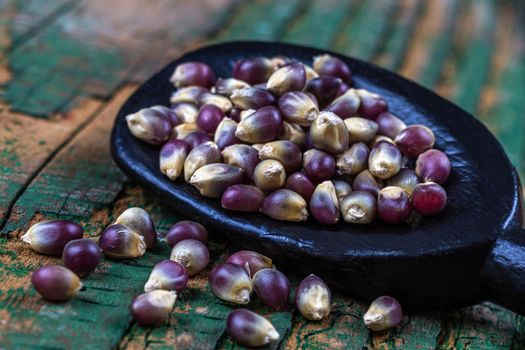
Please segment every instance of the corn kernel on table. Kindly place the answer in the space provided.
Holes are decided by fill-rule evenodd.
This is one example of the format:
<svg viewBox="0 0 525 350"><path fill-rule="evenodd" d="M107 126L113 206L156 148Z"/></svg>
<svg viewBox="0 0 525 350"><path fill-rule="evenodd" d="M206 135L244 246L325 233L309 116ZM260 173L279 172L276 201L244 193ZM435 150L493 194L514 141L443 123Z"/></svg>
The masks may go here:
<svg viewBox="0 0 525 350"><path fill-rule="evenodd" d="M70 302L55 305L42 300L30 285L31 272L40 266L60 263L59 259L33 253L19 238L30 225L46 218L66 218L80 223L88 235L95 236L128 206L140 206L150 211L159 231L164 232L181 218L157 201L155 195L130 182L114 164L109 153L109 135L115 115L124 101L148 76L184 52L207 43L238 39L276 40L325 48L374 62L427 86L476 115L497 135L520 174L525 176L525 34L523 25L525 6L520 0L397 0L326 0L322 1L288 0L192 0L108 1L98 0L0 0L0 279L0 349L239 349L225 332L225 320L231 308L214 297L207 288L207 271L190 281L188 289L181 293L168 325L153 329L142 328L133 323L128 309L132 298L140 293L154 263L169 256L169 248L162 244L139 259L118 262L106 260L84 282L86 289ZM270 319L281 335L280 349L525 349L525 318L488 302L462 309L409 311L395 330L371 334L361 321L367 303L336 292L330 318L318 323L307 322L294 310L274 312L256 302L252 308ZM210 243L212 266L237 248L214 238ZM293 285L300 279L292 276Z"/></svg>

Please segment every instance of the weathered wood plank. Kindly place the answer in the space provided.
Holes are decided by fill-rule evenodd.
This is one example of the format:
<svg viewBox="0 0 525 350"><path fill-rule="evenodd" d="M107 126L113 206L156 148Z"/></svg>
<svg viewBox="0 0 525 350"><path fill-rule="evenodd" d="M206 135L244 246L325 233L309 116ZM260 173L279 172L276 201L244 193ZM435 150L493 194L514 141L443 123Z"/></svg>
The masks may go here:
<svg viewBox="0 0 525 350"><path fill-rule="evenodd" d="M120 189L124 178L123 174L114 166L110 156L108 144L110 127L115 116L121 105L137 86L132 85L123 89L94 121L83 130L47 164L41 173L36 176L14 205L9 218L1 233L5 234L17 230L26 230L29 223L37 213L47 216L62 216L83 218L87 221L98 206L112 203Z"/></svg>
<svg viewBox="0 0 525 350"><path fill-rule="evenodd" d="M512 346L518 346L519 341L514 338L514 334L516 331L516 315L500 307L490 303L483 303L470 308L446 312L444 316L445 327L442 336L439 349L456 349L460 350L467 349L511 349ZM520 341L521 347L516 348L523 348L524 343Z"/></svg>
<svg viewBox="0 0 525 350"><path fill-rule="evenodd" d="M307 2L298 0L283 1L275 0L254 0L256 1L247 2L236 12L235 17L231 18L228 25L213 39L217 41L249 39L254 40L278 40L285 31L297 14L306 6Z"/></svg>
<svg viewBox="0 0 525 350"><path fill-rule="evenodd" d="M125 337L120 341L119 348L124 349L165 349L172 348L189 349L193 348L204 349L211 349L219 340L223 334L225 326L225 321L230 309L227 305L223 304L210 293L207 287L207 276L208 270L191 279L187 290L182 292L177 302L176 308L170 319L169 325L152 330L133 325ZM126 186L115 206L120 207L138 206L143 207L150 212L159 232L165 233L180 217L172 213L167 206L159 204L156 196L135 186ZM211 265L218 259L224 260L225 243L213 239L208 245L211 253ZM162 257L169 258L169 252ZM213 232L209 232L212 237Z"/></svg>
<svg viewBox="0 0 525 350"><path fill-rule="evenodd" d="M17 195L34 175L46 162L74 133L77 129L92 120L93 114L103 102L78 96L88 94L99 96L109 88L98 78L111 79L115 86L120 84L138 70L149 69L148 75L157 67L176 56L175 48L191 35L206 33L216 21L203 26L198 20L192 25L188 24L172 34L181 36L176 41L170 36L153 40L153 43L137 41L132 45L139 52L131 54L135 63L128 67L118 67L119 62L110 60L104 51L75 52L77 46L84 46L85 42L70 40L61 44L54 56L42 58L37 48L27 44L15 51L24 53L23 57L29 57L39 64L27 66L19 62L21 70L12 77L16 82L7 93L8 98L13 93L23 98L25 112L46 113L51 107L70 111L50 116L51 121L35 120L23 115L9 112L9 105L4 105L1 112L6 119L6 127L0 130L0 138L5 144L1 154L3 167L0 177L5 180L0 186L0 228L10 206ZM138 35L155 38L158 36L159 27L150 28L143 25L140 30L136 27L130 27L131 34L120 33L120 39L113 41L126 48L132 38ZM162 22L177 22L188 16L188 11L194 11L195 4L191 6L175 7L181 11L171 12L170 20L164 18ZM100 4L93 2L92 8L86 10L74 25L83 26L90 16L98 16L97 10L102 12ZM72 67L78 60L94 62L104 65L106 70L100 70L91 75L84 65ZM104 26L122 27L122 22L134 15L132 10L110 19L116 23L104 22ZM172 56L151 56L147 49L153 44L155 49L169 45ZM10 27L0 26L0 37ZM216 1L215 6L224 5L226 1ZM162 1L164 8L171 4ZM200 11L202 17L207 11ZM15 52L10 58L17 57ZM212 5L209 10L216 10ZM80 105L82 99L86 101ZM218 12L215 17L220 17ZM55 65L51 61L56 60ZM152 66L149 62L155 62Z"/></svg>
<svg viewBox="0 0 525 350"><path fill-rule="evenodd" d="M525 48L522 44L524 40L524 33L520 26L517 9L509 4L500 9L500 17L505 18L505 25L497 26L492 66L488 83L484 88L481 101L477 109L477 113L482 121L497 135L512 162L521 174L521 178L525 180L525 141L523 135L525 128L525 100L521 97L525 92Z"/></svg>
<svg viewBox="0 0 525 350"><path fill-rule="evenodd" d="M68 0L55 0L42 2L38 0L27 0L22 2L11 0L7 2L17 7L16 14L12 20L11 32L12 42L12 48L21 44L33 36L47 26L52 23L60 16L70 11L82 1Z"/></svg>
<svg viewBox="0 0 525 350"><path fill-rule="evenodd" d="M401 74L416 81L425 86L432 88L439 78L443 68L443 64L451 48L451 40L459 13L464 2L457 0L445 0L441 1L426 1L426 9L423 15L419 20L414 31L414 36L405 56L406 59L400 70Z"/></svg>
<svg viewBox="0 0 525 350"><path fill-rule="evenodd" d="M37 255L16 238L3 242L2 267L6 282L0 288L0 304L10 322L1 324L2 345L13 348L46 347L79 348L88 338L95 348L106 348L115 344L127 329L130 317L127 308L132 296L137 293L149 273L150 267L160 257L153 254L132 262L104 263L100 268L101 274L96 274L85 280L86 288L73 302L65 304L50 304L37 297L28 280L31 272L36 266L54 263L59 259ZM129 86L122 90L105 110L65 148L59 152L57 156L35 180L16 204L14 213L19 214L11 217L5 229L15 229L14 236L27 227L28 221L36 218L69 217L85 225L88 234L93 235L109 222L110 216L102 205L112 203L121 186L107 186L113 182L122 182L123 176L112 163L107 145L110 130L108 126L123 102L136 87ZM74 164L85 164L81 170ZM30 328L24 328L23 324L30 324ZM100 336L91 337L87 334L96 334ZM157 252L167 254L159 248Z"/></svg>
<svg viewBox="0 0 525 350"><path fill-rule="evenodd" d="M304 319L300 314L296 313L294 318L293 327L290 333L286 337L282 347L284 349L360 349L365 348L368 341L369 335L367 330L363 323L361 318L366 309L364 305L356 302L348 296L344 296L339 293L334 293L333 307L331 315L327 319L320 322L312 322Z"/></svg>
<svg viewBox="0 0 525 350"><path fill-rule="evenodd" d="M6 106L2 106L0 113L2 121L2 128L0 128L0 143L2 147L0 154L0 227L2 226L12 204L19 194L34 175L61 146L71 138L76 129L89 122L101 104L101 102L93 99L88 99L67 113L56 115L54 122L34 118L21 114L11 113Z"/></svg>
<svg viewBox="0 0 525 350"><path fill-rule="evenodd" d="M151 57L151 49L162 50L157 59L161 64L169 60L164 51L173 52L174 48L189 38L196 38L207 33L216 23L215 19L210 21L209 17L228 9L229 0L222 0L210 2L203 0L173 3L169 0L158 0L145 6L140 0L116 4L112 11L107 11L107 3L102 0L96 0L83 3L72 11L64 15L9 53L8 60L12 78L6 86L5 98L13 110L42 117L46 117L66 106L71 106L70 101L79 95L84 95L107 98L122 81L131 69L135 69L145 55ZM136 15L136 8L141 8L141 16Z"/></svg>
<svg viewBox="0 0 525 350"><path fill-rule="evenodd" d="M371 333L369 348L385 350L391 349L416 350L428 350L435 349L438 343L438 339L441 329L440 314L436 312L417 313L413 312L404 317L400 325L394 329L384 332L377 332Z"/></svg>
<svg viewBox="0 0 525 350"><path fill-rule="evenodd" d="M377 1L364 1L356 11L355 15L345 28L342 29L338 38L334 45L335 49L349 55L363 59L369 59L381 45L384 40L385 34L397 6L399 2L384 0Z"/></svg>
<svg viewBox="0 0 525 350"><path fill-rule="evenodd" d="M391 32L376 58L375 56L373 60L378 64L389 69L397 70L401 64L403 59L406 55L407 47L415 25L422 12L424 5L429 3L418 0L403 0L397 12L395 23L392 24L390 32Z"/></svg>
<svg viewBox="0 0 525 350"><path fill-rule="evenodd" d="M495 10L493 1L489 0L470 2L464 13L464 19L460 22L460 26L456 32L454 50L457 54L449 56L444 78L437 87L437 91L443 95L452 97L456 103L469 112L475 112L481 91L486 81L493 52L495 25Z"/></svg>
<svg viewBox="0 0 525 350"><path fill-rule="evenodd" d="M283 40L288 42L328 49L335 39L339 34L347 20L352 16L358 4L357 0L330 0L326 1L313 1L297 20L293 22L284 35Z"/></svg>

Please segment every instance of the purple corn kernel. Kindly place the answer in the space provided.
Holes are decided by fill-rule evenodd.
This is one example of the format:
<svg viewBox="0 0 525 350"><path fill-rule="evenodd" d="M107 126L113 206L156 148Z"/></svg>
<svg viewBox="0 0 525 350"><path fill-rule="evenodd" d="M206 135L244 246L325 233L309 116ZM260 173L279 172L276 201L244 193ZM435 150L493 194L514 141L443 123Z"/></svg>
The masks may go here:
<svg viewBox="0 0 525 350"><path fill-rule="evenodd" d="M119 224L114 224L107 227L100 235L99 244L106 257L113 259L128 259L142 256L146 250L146 244L144 241L144 237L126 226Z"/></svg>
<svg viewBox="0 0 525 350"><path fill-rule="evenodd" d="M310 128L310 137L315 148L333 154L339 154L348 148L349 142L349 133L344 121L338 116L335 113L323 111L318 116L313 122Z"/></svg>
<svg viewBox="0 0 525 350"><path fill-rule="evenodd" d="M189 277L185 267L180 263L170 260L163 260L155 265L144 287L144 292L149 292L155 290L164 290L180 292L187 286Z"/></svg>
<svg viewBox="0 0 525 350"><path fill-rule="evenodd" d="M159 160L159 165L161 173L167 176L171 180L175 180L181 175L183 170L184 162L190 150L190 145L184 140L180 140L172 139L163 145L160 151Z"/></svg>
<svg viewBox="0 0 525 350"><path fill-rule="evenodd" d="M355 191L343 197L340 203L341 212L344 220L349 223L362 224L367 224L372 222L375 218L377 214L377 204L376 197L365 191Z"/></svg>
<svg viewBox="0 0 525 350"><path fill-rule="evenodd" d="M303 126L310 126L317 117L319 113L318 107L315 101L306 93L299 91L291 91L283 94L278 101L278 107L284 119L288 122L297 124Z"/></svg>
<svg viewBox="0 0 525 350"><path fill-rule="evenodd" d="M224 112L220 108L215 105L211 104L204 104L199 110L196 121L197 127L202 130L208 133L213 134L224 117Z"/></svg>
<svg viewBox="0 0 525 350"><path fill-rule="evenodd" d="M331 181L335 189L336 195L339 201L339 202L345 197L353 191L351 186L347 181L341 180L333 180Z"/></svg>
<svg viewBox="0 0 525 350"><path fill-rule="evenodd" d="M200 130L192 132L185 136L183 140L187 142L190 146L190 150L196 147L201 144L212 140L209 135L205 131Z"/></svg>
<svg viewBox="0 0 525 350"><path fill-rule="evenodd" d="M302 90L305 85L306 81L306 71L304 66L302 63L296 62L297 63L292 63L281 68L274 72L269 78L266 86L269 91L279 96L283 94L288 91L298 91Z"/></svg>
<svg viewBox="0 0 525 350"><path fill-rule="evenodd" d="M184 178L186 182L189 182L193 174L200 168L208 164L217 163L222 161L222 155L220 150L218 146L213 142L209 141L201 144L191 150L191 151L187 156L184 163Z"/></svg>
<svg viewBox="0 0 525 350"><path fill-rule="evenodd" d="M267 58L263 57L256 57L236 62L232 74L233 78L241 80L253 85L266 82L274 71L274 67L271 60Z"/></svg>
<svg viewBox="0 0 525 350"><path fill-rule="evenodd" d="M259 151L259 156L260 160L273 159L278 161L285 167L286 173L291 173L300 169L302 165L302 155L301 151L297 145L292 142L283 140L266 143Z"/></svg>
<svg viewBox="0 0 525 350"><path fill-rule="evenodd" d="M381 183L376 180L369 170L366 169L358 173L353 182L352 187L354 191L367 191L375 197L377 196L381 188Z"/></svg>
<svg viewBox="0 0 525 350"><path fill-rule="evenodd" d="M383 112L377 116L376 120L375 120L378 125L378 134L386 136L393 139L403 130L407 127L405 123L401 120L392 114L388 112Z"/></svg>
<svg viewBox="0 0 525 350"><path fill-rule="evenodd" d="M309 201L309 208L312 215L317 222L326 225L332 225L337 223L340 217L339 202L333 183L330 181L324 181L317 186Z"/></svg>
<svg viewBox="0 0 525 350"><path fill-rule="evenodd" d="M434 216L438 214L445 208L447 201L447 196L446 192L439 184L432 182L425 182L417 185L414 190L412 196L412 201L414 209L419 213L424 216Z"/></svg>
<svg viewBox="0 0 525 350"><path fill-rule="evenodd" d="M236 309L229 314L226 328L228 333L232 339L241 345L249 347L258 347L273 343L278 341L280 336L274 327L268 320L254 312L247 309Z"/></svg>
<svg viewBox="0 0 525 350"><path fill-rule="evenodd" d="M250 296L253 288L252 282L244 267L229 263L225 263L216 266L209 274L208 281L210 288L214 295L220 299L225 301L237 304L248 304L250 300Z"/></svg>
<svg viewBox="0 0 525 350"><path fill-rule="evenodd" d="M224 79L220 78L215 82L215 86L212 88L212 92L222 95L229 98L234 90L251 87L247 82L238 79L232 78L228 78Z"/></svg>
<svg viewBox="0 0 525 350"><path fill-rule="evenodd" d="M332 301L332 294L325 282L315 275L311 274L304 279L299 285L296 290L295 297L295 302L297 307L300 312L307 320L318 321L326 317L330 314Z"/></svg>
<svg viewBox="0 0 525 350"><path fill-rule="evenodd" d="M206 246L202 241L194 239L185 239L174 245L170 256L170 260L174 261L184 266L189 276L193 276L204 270L207 266L209 262L209 252Z"/></svg>
<svg viewBox="0 0 525 350"><path fill-rule="evenodd" d="M227 147L233 145L241 143L241 141L235 136L235 132L238 124L237 122L229 118L224 118L218 126L215 132L214 141L221 150L223 150Z"/></svg>
<svg viewBox="0 0 525 350"><path fill-rule="evenodd" d="M368 165L369 149L363 142L359 142L354 144L347 150L343 153L338 156L336 164L337 172L342 175L354 175L366 169Z"/></svg>
<svg viewBox="0 0 525 350"><path fill-rule="evenodd" d="M154 247L157 241L157 233L155 227L151 218L149 214L144 209L136 207L126 209L122 214L121 213L113 224L121 224L127 227L138 234L143 237L146 245L147 249Z"/></svg>
<svg viewBox="0 0 525 350"><path fill-rule="evenodd" d="M31 248L35 251L42 254L59 256L61 255L66 244L73 240L82 238L84 232L81 226L73 222L66 220L51 220L38 223L30 227L28 231L21 237L21 240L30 244Z"/></svg>
<svg viewBox="0 0 525 350"><path fill-rule="evenodd" d="M420 181L414 170L406 168L403 168L393 177L387 180L387 186L395 186L403 188L411 197L416 186Z"/></svg>
<svg viewBox="0 0 525 350"><path fill-rule="evenodd" d="M365 314L364 313L363 319L366 327L373 331L384 331L396 327L401 322L402 316L402 310L401 306L397 300L389 296L381 296L374 300Z"/></svg>
<svg viewBox="0 0 525 350"><path fill-rule="evenodd" d="M219 163L212 163L197 169L190 179L189 183L195 187L199 192L203 196L211 198L220 198L225 190L232 185L243 183L245 174L241 168L229 164Z"/></svg>
<svg viewBox="0 0 525 350"><path fill-rule="evenodd" d="M344 82L351 85L352 77L352 73L350 69L347 64L340 59L336 57L326 54L322 55L316 56L314 58L313 66L316 72L321 76L326 75L340 78Z"/></svg>
<svg viewBox="0 0 525 350"><path fill-rule="evenodd" d="M267 159L262 161L255 167L253 175L253 180L258 188L264 191L273 191L282 187L283 187L286 179L286 172L284 167L279 161L271 159Z"/></svg>
<svg viewBox="0 0 525 350"><path fill-rule="evenodd" d="M76 274L67 268L60 266L46 266L40 268L33 273L31 277L31 281L36 291L45 299L54 302L63 302L69 300L74 297L83 286Z"/></svg>
<svg viewBox="0 0 525 350"><path fill-rule="evenodd" d="M260 160L258 156L258 151L251 146L242 144L238 144L236 145L228 146L222 151L222 155L224 162L231 165L236 166L243 169L248 178L252 179L255 167L259 164Z"/></svg>
<svg viewBox="0 0 525 350"><path fill-rule="evenodd" d="M241 89L234 90L230 98L235 107L245 110L248 109L259 109L266 106L275 105L276 103L276 99L274 95L270 92L264 88L258 87L249 87Z"/></svg>
<svg viewBox="0 0 525 350"><path fill-rule="evenodd" d="M131 307L131 313L133 318L140 326L151 327L157 327L167 322L171 313L173 310L177 295L176 291L154 290L149 292L141 294L133 300Z"/></svg>
<svg viewBox="0 0 525 350"><path fill-rule="evenodd" d="M275 310L281 310L285 307L289 300L291 287L288 278L282 273L277 270L268 268L259 271L253 275L252 281L255 292L260 300L265 304Z"/></svg>
<svg viewBox="0 0 525 350"><path fill-rule="evenodd" d="M348 89L345 93L338 97L334 100L327 106L325 110L334 113L343 119L355 117L360 105L360 99L355 90L353 89Z"/></svg>
<svg viewBox="0 0 525 350"><path fill-rule="evenodd" d="M173 74L170 79L174 86L178 88L182 87L191 86L201 86L206 88L210 88L214 85L216 78L215 74L211 68L206 64L199 62L185 62L187 63L180 64L176 67Z"/></svg>
<svg viewBox="0 0 525 350"><path fill-rule="evenodd" d="M167 116L163 113L151 108L144 108L135 113L126 116L126 120L129 131L131 132L133 136L141 140L150 144L157 145L162 144L170 138L172 133L172 126L170 121Z"/></svg>
<svg viewBox="0 0 525 350"><path fill-rule="evenodd" d="M222 196L221 203L223 208L232 210L236 211L249 212L258 212L259 208L261 204L264 199L264 193L258 188L254 186L250 185L235 185L228 187Z"/></svg>
<svg viewBox="0 0 525 350"><path fill-rule="evenodd" d="M208 239L208 233L205 227L199 223L192 221L188 220L184 220L178 222L170 228L166 235L166 240L169 246L172 247L179 242L186 239L193 239L198 240L205 243Z"/></svg>
<svg viewBox="0 0 525 350"><path fill-rule="evenodd" d="M241 119L237 127L235 134L236 137L245 142L252 143L262 143L271 141L277 138L281 132L283 120L278 109L272 106L267 106L257 110L257 111Z"/></svg>
<svg viewBox="0 0 525 350"><path fill-rule="evenodd" d="M325 107L334 100L342 84L342 80L339 78L331 76L322 76L309 80L306 84L305 91L313 94L316 98L321 108Z"/></svg>
<svg viewBox="0 0 525 350"><path fill-rule="evenodd" d="M435 142L435 137L432 131L427 127L423 125L411 125L406 128L399 133L395 139L395 142L400 151L406 156L410 158L415 158L419 155L433 147Z"/></svg>
<svg viewBox="0 0 525 350"><path fill-rule="evenodd" d="M378 115L388 110L388 106L385 100L379 95L363 89L356 90L356 91L360 99L360 102L358 112L359 116L370 119L376 119Z"/></svg>
<svg viewBox="0 0 525 350"><path fill-rule="evenodd" d="M291 190L297 193L304 198L305 201L309 201L315 189L315 185L311 182L305 174L300 172L297 172L290 175L286 180L284 188Z"/></svg>
<svg viewBox="0 0 525 350"><path fill-rule="evenodd" d="M389 224L400 224L406 221L410 216L412 208L412 204L406 192L401 187L389 186L381 190L378 195L377 207L378 215L383 221Z"/></svg>
<svg viewBox="0 0 525 350"><path fill-rule="evenodd" d="M203 87L199 86L190 86L186 87L180 88L173 92L170 98L170 102L174 107L180 103L189 103L195 105L200 104L201 96L205 93L209 92L209 90Z"/></svg>
<svg viewBox="0 0 525 350"><path fill-rule="evenodd" d="M236 252L227 258L226 262L244 267L248 274L252 277L260 270L273 268L272 260L268 257L256 252L247 250L245 250Z"/></svg>
<svg viewBox="0 0 525 350"><path fill-rule="evenodd" d="M335 161L334 157L322 151L316 149L312 149L305 152L303 156L303 167L305 172L309 179L315 183L320 183L320 182L332 179L335 174Z"/></svg>
<svg viewBox="0 0 525 350"><path fill-rule="evenodd" d="M96 242L90 239L76 239L67 243L63 250L62 259L64 266L75 272L80 277L86 276L96 269L101 259L101 248Z"/></svg>
<svg viewBox="0 0 525 350"><path fill-rule="evenodd" d="M419 155L416 162L416 168L415 170L418 176L425 182L434 182L440 184L445 183L449 176L451 168L449 159L446 154L438 150L433 149L425 152Z"/></svg>
<svg viewBox="0 0 525 350"><path fill-rule="evenodd" d="M374 139L376 135L378 128L378 124L372 120L364 118L358 117L352 117L344 120L345 125L349 133L349 143L364 142L368 142Z"/></svg>
<svg viewBox="0 0 525 350"><path fill-rule="evenodd" d="M266 197L263 202L260 209L261 212L266 215L277 220L299 222L304 221L308 219L308 214L306 201L300 195L293 191L286 189L279 189Z"/></svg>
<svg viewBox="0 0 525 350"><path fill-rule="evenodd" d="M371 150L368 160L368 167L371 174L380 179L386 180L396 175L400 171L402 164L402 157L401 153L395 145L389 142L383 141L377 143Z"/></svg>

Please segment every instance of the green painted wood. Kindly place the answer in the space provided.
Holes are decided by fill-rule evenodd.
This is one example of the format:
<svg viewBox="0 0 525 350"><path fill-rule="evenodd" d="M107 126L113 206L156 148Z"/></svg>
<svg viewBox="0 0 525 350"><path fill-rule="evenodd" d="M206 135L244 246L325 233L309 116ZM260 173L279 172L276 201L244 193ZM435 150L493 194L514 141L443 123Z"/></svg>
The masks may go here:
<svg viewBox="0 0 525 350"><path fill-rule="evenodd" d="M110 104L85 130L83 130L63 149L58 154L30 184L14 205L7 222L1 231L4 235L17 229L26 230L30 221L37 213L54 216L66 216L72 218L82 218L87 222L94 211L102 206L111 204L120 190L125 177L112 162L106 142L109 138L110 125L120 105L133 89L129 88Z"/></svg>
<svg viewBox="0 0 525 350"><path fill-rule="evenodd" d="M463 108L470 112L474 112L478 103L481 91L486 81L492 57L494 44L495 20L495 3L491 0L485 0L472 2L467 12L478 14L474 19L472 31L472 38L460 49L462 53L457 64L457 71L454 77L454 83L457 87L457 91L454 97L454 101Z"/></svg>
<svg viewBox="0 0 525 350"><path fill-rule="evenodd" d="M311 1L308 7L296 21L294 21L283 37L283 41L288 42L328 49L335 39L340 33L344 25L354 13L358 4L357 0L350 1L348 0L330 0L322 2L316 1Z"/></svg>
<svg viewBox="0 0 525 350"><path fill-rule="evenodd" d="M106 2L102 0L83 1L71 11L62 11L62 15L34 35L12 49L6 59L13 78L6 84L4 97L13 110L45 118L72 105L71 101L82 95L107 99L129 74L131 70L137 71L137 65L144 61L145 56L152 62L151 52L158 51L157 65L162 65L182 53L175 50L190 40L194 40L215 30L219 21L235 1L220 0L207 5L203 11L203 0L188 2L179 2L174 7L173 2L166 0L158 0L149 4L142 13L145 17L157 16L157 21L146 22L128 8L142 6L140 1L116 4L113 13L106 11ZM148 67L150 73L153 66Z"/></svg>
<svg viewBox="0 0 525 350"><path fill-rule="evenodd" d="M15 261L25 261L14 271L3 271L2 275L8 283L0 292L0 309L4 310L12 322L2 325L2 344L10 348L45 348L59 345L63 348L86 348L86 340L90 342L89 347L95 349L108 348L116 344L126 332L130 321L128 306L133 296L139 293L154 263L169 254L169 249L163 245L141 259L127 262L107 262L100 266L99 272L84 280L86 287L73 302L64 304L49 304L38 297L28 282L31 271L41 264L58 263L57 259L39 256L31 251L16 238L3 243L6 250L16 251ZM129 90L111 105L47 166L45 171L37 178L17 202L10 220L4 229L26 229L29 221L36 213L47 218L69 218L83 224L89 235L95 235L115 217L107 210L121 189L123 175L112 163L106 143L109 136L109 126L120 105L133 89ZM19 327L28 322L32 325L27 331ZM10 263L2 264L2 269Z"/></svg>
<svg viewBox="0 0 525 350"><path fill-rule="evenodd" d="M523 136L525 132L525 100L521 97L525 92L525 55L522 54L516 61L512 62L501 78L501 90L499 90L502 100L491 114L494 118L499 120L497 128L498 135L509 157L514 165L520 172L522 180L525 179L525 141Z"/></svg>
<svg viewBox="0 0 525 350"><path fill-rule="evenodd" d="M12 41L11 48L18 46L55 21L59 17L70 11L80 4L83 1L69 0L55 0L49 1L27 0L22 2L18 1L10 1L17 6L16 16L12 19L11 34Z"/></svg>
<svg viewBox="0 0 525 350"><path fill-rule="evenodd" d="M386 31L396 9L398 2L392 1L364 1L356 11L355 17L342 29L336 42L333 47L337 50L358 58L365 59L369 59L382 44L388 34Z"/></svg>
<svg viewBox="0 0 525 350"><path fill-rule="evenodd" d="M134 266L130 268L130 262L119 262L103 263L95 273L82 281L86 289L80 292L76 298L66 304L54 304L45 302L40 299L32 288L22 287L0 294L0 306L4 313L8 313L11 321L17 323L19 327L22 321L29 324L28 329L3 327L0 344L7 349L106 349L111 347L119 341L124 334L131 319L128 308L132 297L140 292L155 262L168 253L159 249L154 253L149 253L133 262ZM14 272L2 268L2 275L13 280L13 273L28 275L39 265L25 265L16 268ZM31 305L27 304L31 299Z"/></svg>
<svg viewBox="0 0 525 350"><path fill-rule="evenodd" d="M55 23L11 52L8 58L9 62L9 67L13 75L6 87L5 99L9 102L13 110L41 117L48 117L71 99L71 95L67 94L73 89L77 89L82 80L88 79L90 75L96 72L104 74L106 84L105 89L100 88L99 95L109 96L112 91L106 87L114 87L115 72L127 69L130 62L130 57L123 57L115 48L96 48L91 43L69 37L63 30L59 23ZM60 84L49 87L51 77ZM63 20L70 20L67 15Z"/></svg>
<svg viewBox="0 0 525 350"><path fill-rule="evenodd" d="M410 38L416 23L424 8L425 2L418 0L410 0L403 3L396 16L396 21L391 25L390 34L378 55L374 60L376 63L388 69L394 70L398 70L406 54L406 50L409 44Z"/></svg>
<svg viewBox="0 0 525 350"><path fill-rule="evenodd" d="M445 7L445 13L443 17L444 21L441 31L434 33L427 39L428 51L423 68L416 78L417 81L421 84L428 87L433 87L439 79L443 69L443 64L452 47L451 40L454 32L457 19L460 12L465 3L464 1L450 0L443 3Z"/></svg>
<svg viewBox="0 0 525 350"><path fill-rule="evenodd" d="M220 32L214 39L215 41L236 40L248 39L257 40L279 40L284 32L285 32L299 12L303 10L307 3L306 1L298 0L283 1L277 0L254 0L256 1L244 2L243 5L231 19L229 25Z"/></svg>
<svg viewBox="0 0 525 350"><path fill-rule="evenodd" d="M119 62L114 60L104 51L92 50L86 53L77 48L86 46L85 42L68 40L58 43L51 43L54 54L50 56L40 54L39 40L32 41L17 48L10 56L15 59L14 66L18 67L4 97L17 99L23 106L24 112L48 117L46 110L57 109L65 111L60 117L66 119L61 121L51 121L49 125L38 121L32 126L22 116L13 118L13 126L6 127L0 133L0 141L4 137L13 142L2 149L3 162L0 177L3 181L0 185L0 227L3 226L5 216L9 211L9 207L35 174L62 145L69 140L75 131L91 121L96 108L95 104L104 105L101 101L95 102L90 99L87 108L84 104L78 105L83 97L105 97L109 90L113 92L118 86L143 69L148 69L147 75L151 74L159 64L163 65L179 54L177 47L198 35L205 34L219 26L234 2L217 1L209 8L210 12L223 5L222 12L214 12L214 21L207 21L204 26L199 22L206 19L206 11L202 11L192 25L183 21L184 27L171 34L178 37L176 41L169 36L156 40L140 42L145 47L133 47L133 54L130 54L129 67L119 67ZM168 22L179 23L180 17L185 16L184 11L191 10L199 4L192 4L189 9L181 7ZM23 145L15 145L17 141L23 142L27 147L35 150L30 157L20 149ZM152 36L156 35L156 29L141 28L145 33ZM160 50L167 55L151 57L150 52ZM118 49L127 49L128 42L120 41ZM165 49L166 41L170 43L171 57ZM55 25L45 30L46 35L51 35ZM30 131L30 136L24 135L23 127ZM95 68L97 72L90 72L89 65ZM163 1L165 8L167 4L173 8L170 2ZM37 147L42 140L46 146ZM86 23L75 23L80 27ZM96 1L90 3L96 5Z"/></svg>
<svg viewBox="0 0 525 350"><path fill-rule="evenodd" d="M366 348L369 338L369 333L362 321L362 316L366 309L364 304L356 302L350 298L335 291L333 297L332 312L328 318L319 322L312 322L303 318L300 314L296 313L295 316L292 330L287 336L281 348L286 349L362 349Z"/></svg>
<svg viewBox="0 0 525 350"><path fill-rule="evenodd" d="M525 125L525 101L522 96L525 94L525 50L523 46L513 45L505 55L506 61L500 76L494 77L494 84L490 87L495 90L496 96L496 103L488 110L478 110L481 119L496 135L502 144L512 163L520 173L523 184L525 177L525 141L524 137ZM525 36L523 31L514 24L515 29L512 33L511 43L518 42L523 42Z"/></svg>
<svg viewBox="0 0 525 350"><path fill-rule="evenodd" d="M474 349L502 349L523 348L525 344L522 339L515 338L515 334L520 331L517 326L517 322L520 317L500 307L490 303L482 303L471 308L444 312L443 318L445 322L446 326L442 335L442 340L438 349L442 350L454 348L459 350ZM479 332L482 324L483 331Z"/></svg>

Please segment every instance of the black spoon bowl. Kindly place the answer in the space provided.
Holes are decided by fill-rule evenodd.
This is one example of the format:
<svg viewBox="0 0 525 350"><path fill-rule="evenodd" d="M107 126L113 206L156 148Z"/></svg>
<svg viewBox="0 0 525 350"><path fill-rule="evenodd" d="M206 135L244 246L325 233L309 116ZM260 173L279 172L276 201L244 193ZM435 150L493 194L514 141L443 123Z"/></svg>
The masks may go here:
<svg viewBox="0 0 525 350"><path fill-rule="evenodd" d="M205 47L185 55L167 66L142 85L128 100L118 113L111 139L112 154L119 167L134 180L152 191L169 206L185 217L198 221L246 249L251 249L272 257L280 268L306 274L315 273L332 285L366 300L385 294L395 296L405 305L411 307L455 307L468 305L487 299L525 315L525 232L522 228L521 190L518 176L498 141L478 120L455 105L413 82L372 64L329 52L345 61L354 73L354 86L377 92L385 97L391 111L409 124L423 124L431 128L436 136L436 147L449 155L452 171L445 187L449 199L446 209L436 217L424 219L416 226L391 226L378 221L369 225L352 225L342 222L334 226L323 226L310 220L300 223L278 222L259 213L250 214L227 211L221 207L220 201L201 197L196 189L180 180L173 182L161 174L158 168L159 147L150 146L134 138L127 128L124 116L151 105L168 105L173 86L168 80L176 65L190 61L200 61L209 64L219 76L230 77L234 61L253 56L269 57L280 54L311 64L313 56L328 52L312 48L278 43L250 42L232 42Z"/></svg>

